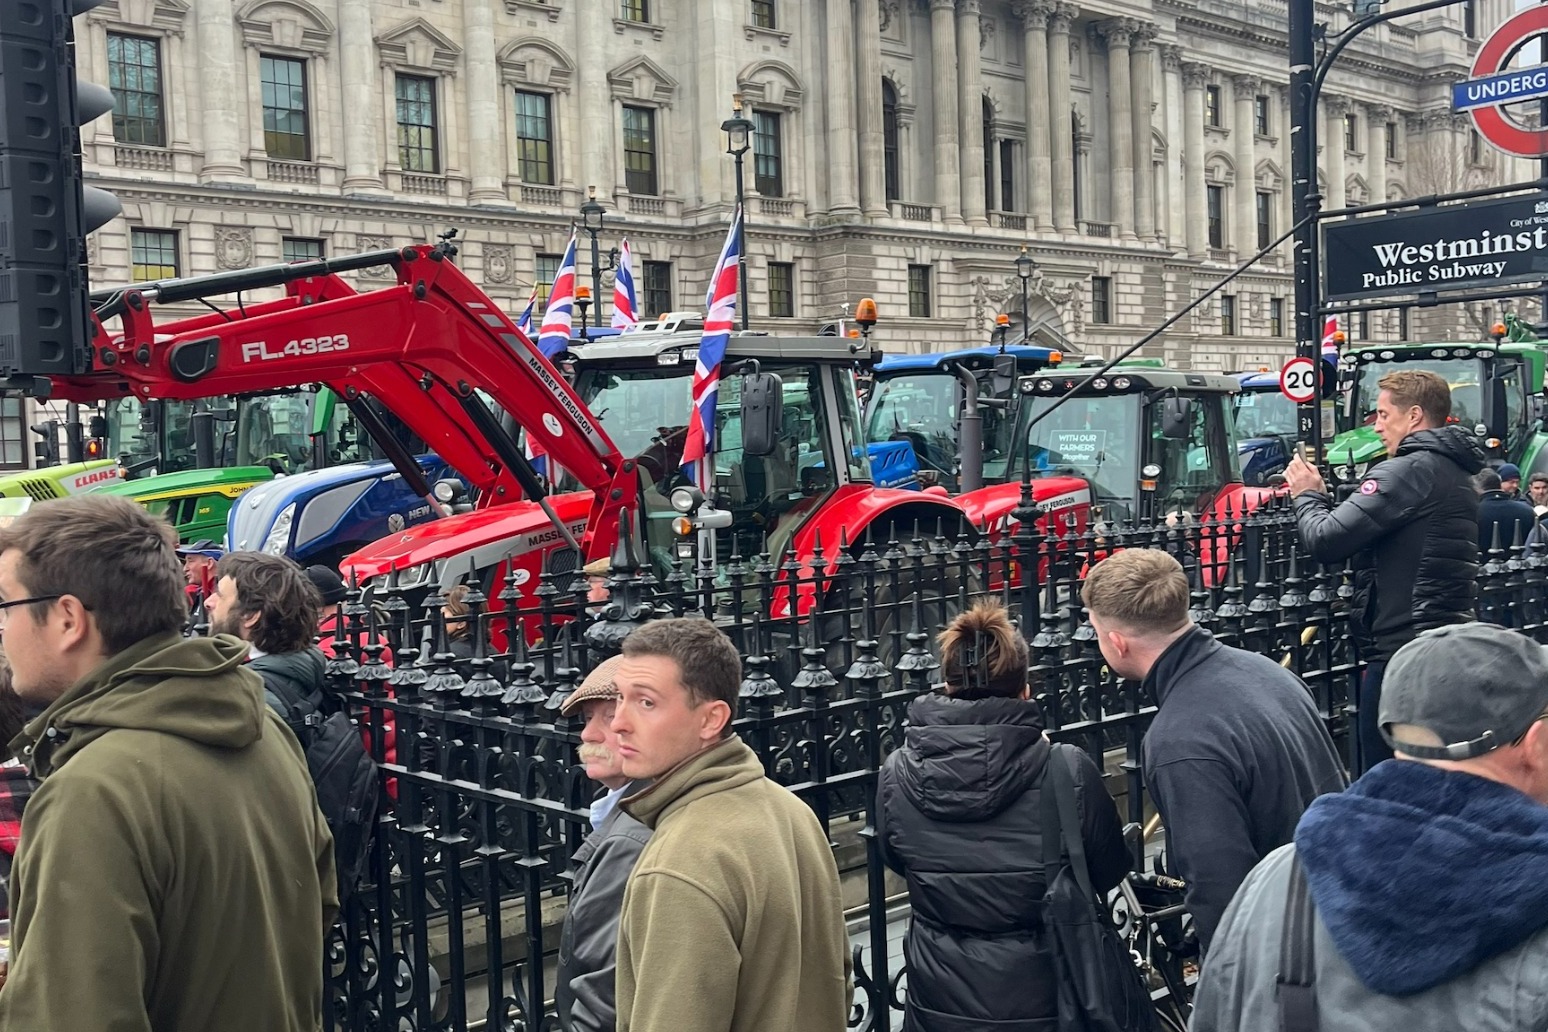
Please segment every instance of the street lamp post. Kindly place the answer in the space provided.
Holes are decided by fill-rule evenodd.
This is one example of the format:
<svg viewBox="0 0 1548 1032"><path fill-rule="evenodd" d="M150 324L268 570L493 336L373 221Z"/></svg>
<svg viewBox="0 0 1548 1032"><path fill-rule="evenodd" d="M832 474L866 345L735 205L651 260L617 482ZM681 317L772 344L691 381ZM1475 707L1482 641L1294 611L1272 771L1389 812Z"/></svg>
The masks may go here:
<svg viewBox="0 0 1548 1032"><path fill-rule="evenodd" d="M755 123L743 116L743 102L741 93L735 93L732 99L733 112L731 117L722 123L721 128L727 135L726 153L734 157L736 202L737 207L742 213L742 238L738 261L739 302L741 329L747 330L749 317L747 296L746 245L747 219L744 204L744 179L743 166L744 156L750 148L751 135Z"/></svg>
<svg viewBox="0 0 1548 1032"><path fill-rule="evenodd" d="M1035 260L1029 255L1027 246L1023 245L1019 256L1015 261L1017 275L1021 283L1021 291L1023 326L1023 344L1029 343L1030 337L1029 292L1029 284L1036 267Z"/></svg>
<svg viewBox="0 0 1548 1032"><path fill-rule="evenodd" d="M580 205L581 227L588 233L590 240L592 267L592 279L591 302L597 305L597 326L601 326L601 273L617 267L618 251L614 247L607 252L607 264L603 264L598 239L607 210L596 198L596 186L588 186L588 199Z"/></svg>

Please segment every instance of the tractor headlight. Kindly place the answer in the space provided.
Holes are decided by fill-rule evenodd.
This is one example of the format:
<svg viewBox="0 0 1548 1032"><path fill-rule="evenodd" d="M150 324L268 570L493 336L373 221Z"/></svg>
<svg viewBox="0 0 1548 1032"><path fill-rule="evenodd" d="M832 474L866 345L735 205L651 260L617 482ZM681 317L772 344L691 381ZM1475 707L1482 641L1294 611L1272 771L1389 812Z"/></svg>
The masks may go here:
<svg viewBox="0 0 1548 1032"><path fill-rule="evenodd" d="M290 543L291 531L297 505L293 501L282 509L265 539L262 549L265 553L276 555L285 555Z"/></svg>

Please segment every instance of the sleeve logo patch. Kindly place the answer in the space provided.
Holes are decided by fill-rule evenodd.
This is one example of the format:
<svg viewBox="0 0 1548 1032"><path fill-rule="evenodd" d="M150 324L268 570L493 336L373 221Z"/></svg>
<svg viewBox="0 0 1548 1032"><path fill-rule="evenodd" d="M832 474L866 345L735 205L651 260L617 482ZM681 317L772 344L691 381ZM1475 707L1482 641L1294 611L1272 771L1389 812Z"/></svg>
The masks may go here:
<svg viewBox="0 0 1548 1032"><path fill-rule="evenodd" d="M1359 492L1363 495L1370 495L1376 493L1378 489L1378 485L1376 481L1372 480L1366 480L1359 486Z"/></svg>

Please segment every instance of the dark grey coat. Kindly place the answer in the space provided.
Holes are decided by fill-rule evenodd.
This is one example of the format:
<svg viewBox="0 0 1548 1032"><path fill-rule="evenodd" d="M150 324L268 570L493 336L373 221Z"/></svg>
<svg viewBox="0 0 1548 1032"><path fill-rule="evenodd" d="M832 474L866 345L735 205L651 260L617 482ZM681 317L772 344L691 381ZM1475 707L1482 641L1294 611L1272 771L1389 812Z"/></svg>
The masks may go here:
<svg viewBox="0 0 1548 1032"><path fill-rule="evenodd" d="M652 831L616 806L575 853L574 887L561 933L556 991L556 1009L564 1032L613 1032L616 1026L615 968L621 906L629 876ZM643 790L650 782L638 781L626 786L624 798Z"/></svg>

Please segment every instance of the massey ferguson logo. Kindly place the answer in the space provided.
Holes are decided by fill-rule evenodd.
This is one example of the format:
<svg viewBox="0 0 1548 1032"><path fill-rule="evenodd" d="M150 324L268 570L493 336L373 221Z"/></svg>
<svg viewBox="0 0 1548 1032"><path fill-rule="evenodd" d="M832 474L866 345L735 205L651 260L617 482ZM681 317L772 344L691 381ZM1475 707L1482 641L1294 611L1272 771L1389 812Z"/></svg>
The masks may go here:
<svg viewBox="0 0 1548 1032"><path fill-rule="evenodd" d="M119 467L114 466L82 474L71 479L72 490L80 491L113 480L119 479L120 473Z"/></svg>

